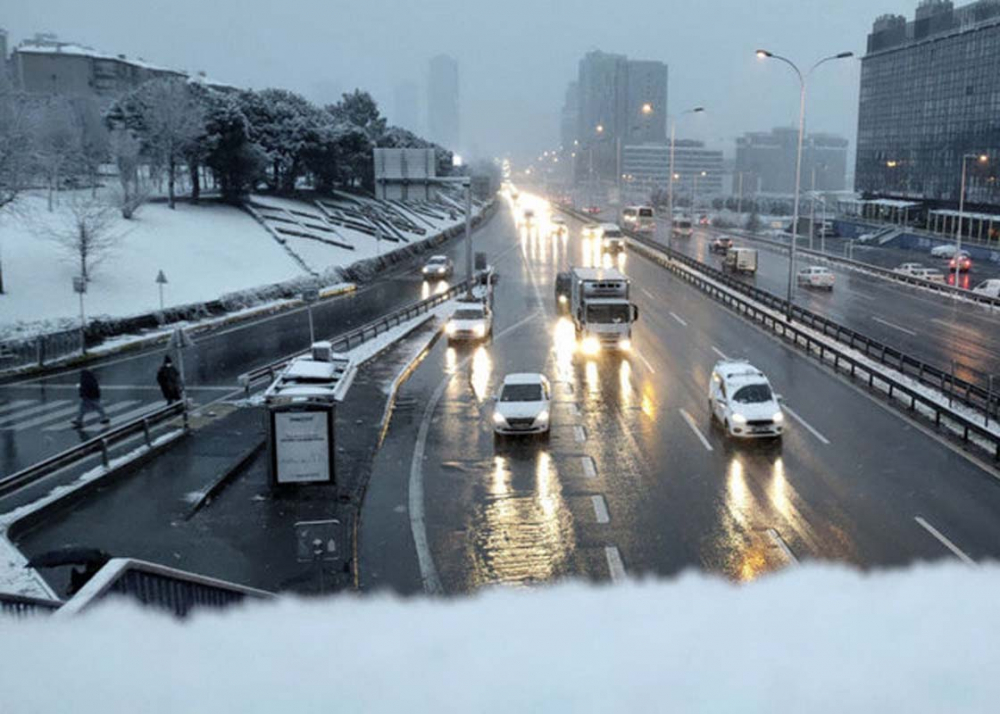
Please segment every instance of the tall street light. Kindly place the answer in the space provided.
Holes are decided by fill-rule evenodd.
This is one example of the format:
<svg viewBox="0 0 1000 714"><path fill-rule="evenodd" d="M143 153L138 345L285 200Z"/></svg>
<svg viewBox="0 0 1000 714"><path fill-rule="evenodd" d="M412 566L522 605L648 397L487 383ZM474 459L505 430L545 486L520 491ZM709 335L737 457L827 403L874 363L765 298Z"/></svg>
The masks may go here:
<svg viewBox="0 0 1000 714"><path fill-rule="evenodd" d="M671 247L674 223L673 201L674 191L674 181L676 180L675 167L675 157L676 127L679 116L684 116L690 114L702 113L706 110L702 106L698 106L691 109L684 111L680 115L671 117L670 163L669 170L668 206L669 222L667 237L667 245L668 251Z"/></svg>
<svg viewBox="0 0 1000 714"><path fill-rule="evenodd" d="M962 236L964 217L964 205L966 189L967 169L967 163L969 159L974 159L981 164L987 164L990 158L984 154L964 154L962 160L961 185L960 194L958 224L956 231L956 249L954 257L954 284L956 288L960 287L960 279L961 261L960 256L962 244Z"/></svg>
<svg viewBox="0 0 1000 714"><path fill-rule="evenodd" d="M795 63L786 58L763 49L758 49L756 53L757 57L763 59L775 59L783 62L792 68L800 80L800 109L798 143L797 147L796 170L793 217L787 291L787 318L790 322L792 315L792 304L799 218L802 151L804 135L807 83L813 72L821 65L831 61L853 57L853 52L844 52L824 58L813 65L804 75Z"/></svg>

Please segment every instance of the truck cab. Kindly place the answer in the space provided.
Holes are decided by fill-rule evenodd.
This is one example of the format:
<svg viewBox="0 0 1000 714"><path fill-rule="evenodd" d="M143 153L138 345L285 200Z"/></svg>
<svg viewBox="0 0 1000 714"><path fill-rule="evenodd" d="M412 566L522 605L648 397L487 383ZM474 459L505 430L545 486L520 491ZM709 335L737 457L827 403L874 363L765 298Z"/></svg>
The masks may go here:
<svg viewBox="0 0 1000 714"><path fill-rule="evenodd" d="M631 326L638 318L638 308L630 302L630 280L615 268L573 268L570 289L570 313L573 319L578 339L585 354L595 355L603 351L627 351L631 349Z"/></svg>

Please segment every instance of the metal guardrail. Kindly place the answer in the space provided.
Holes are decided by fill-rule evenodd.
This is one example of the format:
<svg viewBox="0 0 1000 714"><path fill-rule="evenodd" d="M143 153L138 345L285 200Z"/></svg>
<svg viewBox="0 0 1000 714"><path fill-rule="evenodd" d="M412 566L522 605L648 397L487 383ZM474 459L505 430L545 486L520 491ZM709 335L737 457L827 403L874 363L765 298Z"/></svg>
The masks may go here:
<svg viewBox="0 0 1000 714"><path fill-rule="evenodd" d="M425 313L468 289L469 281L465 280L443 292L413 304L406 306L330 340L333 351L346 351L366 342L396 326L417 316ZM309 354L310 350L305 350L240 375L238 379L247 396L255 385L265 380L269 382L273 381L284 368L294 359ZM473 278L474 285L477 278Z"/></svg>
<svg viewBox="0 0 1000 714"><path fill-rule="evenodd" d="M151 428L163 422L179 416L183 417L185 431L188 427L188 413L184 402L177 402L158 409L138 418L110 429L96 437L41 461L11 475L0 477L0 497L23 487L82 459L95 454L100 454L103 464L106 468L110 462L110 449L117 444L138 434L143 434L146 446L152 446Z"/></svg>
<svg viewBox="0 0 1000 714"><path fill-rule="evenodd" d="M0 343L0 370L7 370L30 366L44 366L54 360L58 360L68 356L81 354L80 330L74 330L43 334L28 338L11 340Z"/></svg>
<svg viewBox="0 0 1000 714"><path fill-rule="evenodd" d="M861 379L870 390L886 394L891 401L907 401L910 412L922 411L932 416L935 427L947 427L967 444L976 439L991 445L994 460L1000 461L1000 438L982 424L965 417L927 396L872 368L868 365L818 340L809 332L786 320L778 305L765 303L768 309L764 310L735 294L732 285L724 283L725 290L717 284L723 282L715 277L716 271L698 262L644 239L634 238L635 243L649 251L649 256L686 281L739 314L761 324L780 337L792 342L799 348L816 357L839 373L848 373L853 380ZM688 265L686 270L678 265Z"/></svg>
<svg viewBox="0 0 1000 714"><path fill-rule="evenodd" d="M275 597L272 593L144 561L125 558L113 558L72 598L59 609L59 617L75 615L105 599L116 596L137 601L146 606L156 607L180 617L185 617L198 607L219 609L244 602L249 599L266 600Z"/></svg>
<svg viewBox="0 0 1000 714"><path fill-rule="evenodd" d="M59 601L42 599L6 593L0 593L0 616L14 617L19 619L42 615L50 615L61 607L63 603Z"/></svg>

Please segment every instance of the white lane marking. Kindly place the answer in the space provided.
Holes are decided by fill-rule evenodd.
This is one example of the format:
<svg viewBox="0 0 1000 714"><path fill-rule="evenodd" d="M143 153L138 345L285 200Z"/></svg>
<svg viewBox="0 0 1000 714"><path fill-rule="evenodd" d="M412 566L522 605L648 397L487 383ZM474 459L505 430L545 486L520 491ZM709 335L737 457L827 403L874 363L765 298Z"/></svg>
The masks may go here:
<svg viewBox="0 0 1000 714"><path fill-rule="evenodd" d="M586 434L582 426L574 426L574 437L576 442L581 443L586 441Z"/></svg>
<svg viewBox="0 0 1000 714"><path fill-rule="evenodd" d="M796 412L786 405L782 405L782 409L795 419L798 423L806 429L815 437L825 445L829 445L830 441L821 433L807 422Z"/></svg>
<svg viewBox="0 0 1000 714"><path fill-rule="evenodd" d="M976 566L976 562L933 526L920 516L915 517L916 522L947 548L960 560L969 565Z"/></svg>
<svg viewBox="0 0 1000 714"><path fill-rule="evenodd" d="M605 546L605 554L611 579L614 582L622 582L626 577L626 571L619 551L616 546Z"/></svg>
<svg viewBox="0 0 1000 714"><path fill-rule="evenodd" d="M876 316L872 316L872 320L877 322L883 325L902 332L907 334L911 336L917 336L918 333L915 332L906 328L880 318Z"/></svg>
<svg viewBox="0 0 1000 714"><path fill-rule="evenodd" d="M640 286L640 290L646 297L655 302L658 301L658 298L644 288Z"/></svg>
<svg viewBox="0 0 1000 714"><path fill-rule="evenodd" d="M70 403L70 400L56 400L46 402L10 413L0 419L0 428L6 428L21 419L38 414L38 413L64 406Z"/></svg>
<svg viewBox="0 0 1000 714"><path fill-rule="evenodd" d="M162 392L160 386L140 385L110 385L100 384L102 393L109 391L152 391L158 393ZM198 386L186 385L185 389L190 392L199 391L211 391L230 392L241 387L237 385L225 386ZM45 390L71 390L75 391L79 389L78 385L68 384L45 384Z"/></svg>
<svg viewBox="0 0 1000 714"><path fill-rule="evenodd" d="M573 409L573 412L574 416L578 417L582 417L582 411L578 403L574 402L572 405Z"/></svg>
<svg viewBox="0 0 1000 714"><path fill-rule="evenodd" d="M583 456L581 459L582 466L585 478L590 479L594 479L597 475L595 463L590 456Z"/></svg>
<svg viewBox="0 0 1000 714"><path fill-rule="evenodd" d="M433 415L451 380L466 365L472 361L474 355L469 355L458 364L453 374L445 376L433 393L424 411L419 427L413 454L408 485L408 501L411 530L418 557L418 563L424 590L428 594L443 594L443 587L430 548L426 528L426 520L424 506L423 463L425 456L426 444ZM525 318L499 332L496 337L502 337L537 318L538 311L534 311Z"/></svg>
<svg viewBox="0 0 1000 714"><path fill-rule="evenodd" d="M784 554L788 559L792 565L796 566L800 563L787 544L776 530L770 527L767 531L769 536L772 540Z"/></svg>
<svg viewBox="0 0 1000 714"><path fill-rule="evenodd" d="M720 358L724 360L728 359L727 355L717 348L717 347L713 346L711 348Z"/></svg>
<svg viewBox="0 0 1000 714"><path fill-rule="evenodd" d="M715 451L712 446L696 424L692 416L685 409L678 409L682 417L687 423L706 449L709 452Z"/></svg>
<svg viewBox="0 0 1000 714"><path fill-rule="evenodd" d="M656 371L651 364L645 357L641 352L637 351L635 353L643 363L647 369L651 374L656 374Z"/></svg>
<svg viewBox="0 0 1000 714"><path fill-rule="evenodd" d="M610 516L605 499L602 495L596 495L591 497L592 504L597 523L602 524L606 524L610 522Z"/></svg>
<svg viewBox="0 0 1000 714"><path fill-rule="evenodd" d="M0 415L6 412L15 410L26 405L34 403L34 401L29 399L22 399L18 400L15 400L0 406Z"/></svg>
<svg viewBox="0 0 1000 714"><path fill-rule="evenodd" d="M138 403L138 400L127 400L104 406L105 412L109 416ZM51 420L57 414L52 414L18 425L12 429L16 432L36 426ZM147 404L135 411L115 418L110 422L112 426L127 420L121 417L139 416L143 413L152 410L153 406ZM43 428L42 431L48 432L69 430L75 428L71 423L60 423L55 425ZM75 415L78 411L78 405L59 412L59 416L68 416ZM84 419L90 419L97 415L91 412ZM97 420L90 422L91 426L99 424Z"/></svg>
<svg viewBox="0 0 1000 714"><path fill-rule="evenodd" d="M672 311L668 312L672 318L682 326L687 327L688 323Z"/></svg>

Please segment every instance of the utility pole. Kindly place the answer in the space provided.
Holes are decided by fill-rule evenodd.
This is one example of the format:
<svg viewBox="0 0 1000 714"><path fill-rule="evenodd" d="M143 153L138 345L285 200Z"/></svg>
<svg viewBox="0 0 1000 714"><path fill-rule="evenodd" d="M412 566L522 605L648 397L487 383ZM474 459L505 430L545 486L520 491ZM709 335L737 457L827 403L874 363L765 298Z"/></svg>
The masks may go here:
<svg viewBox="0 0 1000 714"><path fill-rule="evenodd" d="M465 181L466 195L465 237L466 243L466 263L468 287L467 290L467 297L472 299L473 279L473 257L472 234L472 198L471 177L466 177Z"/></svg>

